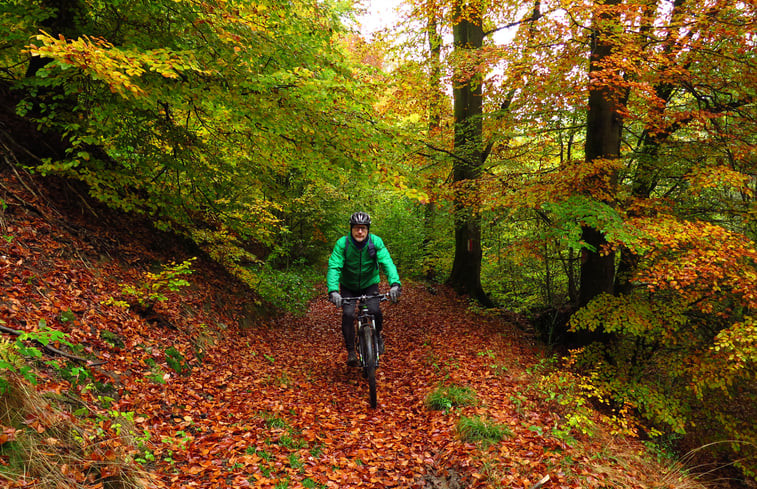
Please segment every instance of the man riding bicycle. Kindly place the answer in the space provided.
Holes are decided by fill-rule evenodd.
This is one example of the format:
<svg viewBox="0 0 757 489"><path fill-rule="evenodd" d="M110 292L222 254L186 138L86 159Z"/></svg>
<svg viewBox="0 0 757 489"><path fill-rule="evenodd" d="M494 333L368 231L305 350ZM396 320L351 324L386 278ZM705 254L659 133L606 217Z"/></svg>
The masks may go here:
<svg viewBox="0 0 757 489"><path fill-rule="evenodd" d="M378 295L380 281L379 268L383 269L388 281L391 285L389 293L390 299L396 303L401 293L401 284L397 270L386 247L381 238L370 233L371 218L366 212L355 212L350 219L350 234L338 239L330 256L327 274L327 281L329 300L337 306L343 308L341 328L348 354L347 364L355 367L358 362L355 350L355 331L354 326L355 306L353 302L343 303L342 297L354 297L362 295ZM384 342L381 334L383 320L379 297L368 301L368 311L374 316L378 339L379 352L384 353Z"/></svg>

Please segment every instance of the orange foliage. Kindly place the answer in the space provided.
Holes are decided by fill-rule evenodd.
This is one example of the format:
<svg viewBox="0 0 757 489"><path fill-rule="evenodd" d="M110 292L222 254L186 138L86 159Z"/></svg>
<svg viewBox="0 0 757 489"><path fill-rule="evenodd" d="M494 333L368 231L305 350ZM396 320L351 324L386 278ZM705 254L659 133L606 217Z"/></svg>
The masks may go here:
<svg viewBox="0 0 757 489"><path fill-rule="evenodd" d="M729 231L718 225L698 221L690 222L662 216L654 218L643 218L633 221L647 236L640 245L649 251L644 260L650 265L638 275L638 279L651 291L673 291L694 307L707 314L729 314L734 307L753 309L757 306L757 250L754 243L743 235ZM724 299L728 297L736 299L736 303Z"/></svg>

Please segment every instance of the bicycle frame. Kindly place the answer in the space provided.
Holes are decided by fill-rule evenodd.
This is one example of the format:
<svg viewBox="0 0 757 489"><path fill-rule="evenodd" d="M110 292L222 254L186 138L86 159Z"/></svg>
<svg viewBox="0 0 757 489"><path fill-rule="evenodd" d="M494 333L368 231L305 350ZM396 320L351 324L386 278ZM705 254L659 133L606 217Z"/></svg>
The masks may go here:
<svg viewBox="0 0 757 489"><path fill-rule="evenodd" d="M377 334L374 316L368 312L368 301L372 299L377 299L381 302L388 300L388 294L365 295L343 298L343 302L348 303L356 303L358 308L357 325L355 340L361 368L374 367L378 367L379 361L379 353L377 347ZM363 345L363 339L369 337L364 335L363 330L370 327L372 342L374 346L373 351L376 355L365 355L367 345Z"/></svg>
<svg viewBox="0 0 757 489"><path fill-rule="evenodd" d="M364 376L367 380L369 385L370 404L372 408L376 408L377 402L376 375L376 370L378 366L380 353L379 351L378 332L376 331L374 315L368 312L368 301L374 299L379 299L380 302L388 299L388 294L381 294L377 295L364 295L356 297L349 297L342 299L346 304L355 303L358 309L356 339L355 337L360 364Z"/></svg>

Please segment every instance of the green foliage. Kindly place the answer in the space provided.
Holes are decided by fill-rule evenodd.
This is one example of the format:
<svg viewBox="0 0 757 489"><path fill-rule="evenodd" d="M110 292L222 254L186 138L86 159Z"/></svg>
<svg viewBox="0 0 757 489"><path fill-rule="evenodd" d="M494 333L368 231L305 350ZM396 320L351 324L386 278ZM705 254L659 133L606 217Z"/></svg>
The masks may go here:
<svg viewBox="0 0 757 489"><path fill-rule="evenodd" d="M413 225L412 232L420 234L410 245L415 253L420 253L420 257L410 262L410 275L415 278L422 278L435 283L440 283L445 281L451 269L454 257L454 220L450 204L441 201L423 205L416 205L413 209L414 219L410 221ZM404 223L393 229L402 232L406 231Z"/></svg>
<svg viewBox="0 0 757 489"><path fill-rule="evenodd" d="M161 0L149 3L83 2L61 37L37 31L51 10L5 1L0 12L15 25L7 31L0 68L23 67L29 55L49 61L30 78L16 71L19 92L28 95L18 106L19 114L63 135L68 146L65 157L46 160L34 168L42 173L57 173L86 181L93 196L116 208L149 215L158 229L167 229L189 236L232 272L250 283L247 265L261 259L247 249L276 248L272 268L288 268L296 258L312 263L322 260L334 234L337 202L343 202L345 181L373 181L384 148L391 148L382 123L374 119L371 104L375 91L355 76L361 70L345 57L340 41L346 4L327 2L208 2L197 5ZM136 295L149 302L148 293L137 290ZM378 178L378 183L386 188L388 178ZM28 52L21 51L34 35Z"/></svg>
<svg viewBox="0 0 757 489"><path fill-rule="evenodd" d="M593 299L591 303L584 308L578 311L571 317L570 323L573 330L601 331L612 333L632 334L638 336L657 336L672 346L685 339L679 336L688 321L683 311L683 304L670 301L661 302L636 300L631 296L612 296L608 294L602 294Z"/></svg>
<svg viewBox="0 0 757 489"><path fill-rule="evenodd" d="M477 442L486 445L499 442L506 436L512 436L511 430L506 426L498 424L489 419L478 416L474 417L466 417L464 416L459 419L457 427L459 433L464 440L470 442Z"/></svg>
<svg viewBox="0 0 757 489"><path fill-rule="evenodd" d="M308 442L302 437L302 433L298 430L292 427L289 422L282 418L267 412L261 412L260 415L264 420L266 425L276 437L276 443L285 448L295 450L307 448Z"/></svg>
<svg viewBox="0 0 757 489"><path fill-rule="evenodd" d="M167 375L157 363L153 358L149 358L144 359L145 364L149 367L149 372L147 375L148 379L154 383L159 384L165 384L166 382Z"/></svg>
<svg viewBox="0 0 757 489"><path fill-rule="evenodd" d="M543 360L528 370L537 376L537 381L533 388L533 393L541 403L548 403L561 418L551 429L552 435L567 443L571 443L579 436L594 436L599 421L614 434L635 436L638 432L638 423L635 409L638 405L629 400L620 400L601 377L602 368L596 367L602 361L595 359L586 369L583 364L590 362L588 349L572 351L570 356L562 359L555 356Z"/></svg>
<svg viewBox="0 0 757 489"><path fill-rule="evenodd" d="M757 364L757 322L753 316L744 316L743 321L737 322L727 328L722 330L715 336L712 350L714 354L723 356L724 371L719 370L720 375L718 380L713 379L714 385L723 388L727 388L732 380L742 374L748 375L755 371L754 368Z"/></svg>
<svg viewBox="0 0 757 489"><path fill-rule="evenodd" d="M382 196L376 196L371 216L376 225L372 225L371 231L381 236L389 250L401 276L416 278L423 278L424 258L434 251L424 248L431 243L437 244L432 241L425 241L424 225L421 213L423 208L406 198L389 193Z"/></svg>
<svg viewBox="0 0 757 489"><path fill-rule="evenodd" d="M344 204L344 193L340 187L329 181L330 175L310 175L294 168L285 175L286 187L278 191L276 200L282 204L279 212L282 228L276 235L275 243L266 261L272 268L287 270L293 268L299 268L306 263L320 265L333 245L332 238L344 232L346 218L351 212Z"/></svg>
<svg viewBox="0 0 757 489"><path fill-rule="evenodd" d="M251 286L260 295L262 299L280 309L298 315L305 315L309 302L320 293L316 286L324 279L321 272L303 264L295 264L288 270L277 270L266 264L258 268L252 280Z"/></svg>
<svg viewBox="0 0 757 489"><path fill-rule="evenodd" d="M60 368L58 371L62 378L69 381L74 389L78 386L83 386L92 379L92 374L86 368L76 365L71 365L67 368Z"/></svg>
<svg viewBox="0 0 757 489"><path fill-rule="evenodd" d="M310 478L305 478L302 482L303 487L307 489L325 488L328 487L324 484L320 484Z"/></svg>
<svg viewBox="0 0 757 489"><path fill-rule="evenodd" d="M61 311L59 318L61 322L71 322L75 320L76 319L76 315L69 309L70 310Z"/></svg>
<svg viewBox="0 0 757 489"><path fill-rule="evenodd" d="M375 186L376 182L367 179L347 188L337 196L334 189L329 189L326 196L310 196L308 189L303 190L308 198L295 200L296 211L287 217L287 231L281 233L276 245L263 264L246 268L247 283L260 294L261 298L281 309L298 314L305 313L309 301L321 293L320 285L325 275L325 263L337 239L349 232L348 220L350 215L357 210L364 210L372 216L373 225L371 231L383 238L402 277L418 277L422 275L425 250L423 244L424 235L422 222L417 214L423 210L404 197Z"/></svg>
<svg viewBox="0 0 757 489"><path fill-rule="evenodd" d="M475 391L468 387L451 384L452 385L441 386L430 392L426 398L426 405L433 410L448 411L455 407L467 406L473 404L476 399Z"/></svg>
<svg viewBox="0 0 757 489"><path fill-rule="evenodd" d="M496 304L519 313L525 313L542 308L546 305L556 307L568 301L568 284L571 275L575 276L577 270L572 269L576 254L572 248L565 248L563 240L554 236L551 230L537 219L535 214L530 210L510 213L503 218L502 213L484 212L482 225L483 255L481 277L482 285Z"/></svg>
<svg viewBox="0 0 757 489"><path fill-rule="evenodd" d="M261 415L265 421L266 426L270 428L281 429L285 430L290 428L289 424L286 420L282 418L267 412L263 412Z"/></svg>
<svg viewBox="0 0 757 489"><path fill-rule="evenodd" d="M754 388L757 344L757 331L752 317L739 314L740 308L732 308L734 287L724 290L717 306L717 316L702 315L695 309L707 308L712 298L708 292L702 300L691 302L689 297L698 290L710 288L706 281L696 280L689 285L681 276L671 275L666 283L680 293L634 294L617 297L601 295L573 316L571 324L575 330L602 331L613 336L613 341L604 345L596 344L584 349L577 357L581 368L591 368L594 382L613 403L636 411L646 420L647 430L656 436L664 432L686 434L714 450L725 450L724 446L710 444L721 439L737 440L738 450L747 455L738 465L747 473L755 471L748 454L755 453L749 447L757 446L757 436L752 423L757 392ZM728 280L727 274L719 275L719 281Z"/></svg>
<svg viewBox="0 0 757 489"><path fill-rule="evenodd" d="M122 338L118 335L108 330L104 329L100 331L100 336L104 341L117 348L124 348L125 344Z"/></svg>
<svg viewBox="0 0 757 489"><path fill-rule="evenodd" d="M46 321L40 319L37 331L24 332L13 341L0 339L0 394L8 391L9 385L7 377L8 373L18 374L31 383L36 384L36 375L31 365L26 362L26 358L33 360L39 359L43 356L40 349L29 344L35 342L45 346L56 343L72 347L71 343L67 341L68 334L50 328L46 325Z"/></svg>
<svg viewBox="0 0 757 489"><path fill-rule="evenodd" d="M131 284L121 284L121 291L123 295L131 298L132 302L146 309L151 309L159 302L166 301L165 291L177 292L180 288L190 286L189 282L180 276L192 274L191 263L194 259L193 257L178 264L173 262L163 266L163 270L157 273L147 272L144 275L144 280L140 283L135 285Z"/></svg>
<svg viewBox="0 0 757 489"><path fill-rule="evenodd" d="M37 25L55 14L51 9L42 7L41 2L37 0L5 0L1 8L2 20L0 24L0 36L4 41L0 47L0 66L9 71L9 74L20 77L24 74L25 66L17 61L19 54L28 43L31 36L36 33Z"/></svg>
<svg viewBox="0 0 757 489"><path fill-rule="evenodd" d="M565 200L544 203L542 209L550 215L551 225L544 235L544 239L557 240L561 246L579 251L585 249L595 252L601 251L595 249L589 244L582 240L582 225L601 231L608 242L613 244L621 243L629 247L634 246L639 240L639 231L625 221L617 209L607 204L582 195L571 195Z"/></svg>
<svg viewBox="0 0 757 489"><path fill-rule="evenodd" d="M19 354L14 342L4 338L0 338L0 393L6 393L10 386L7 378L8 372L19 373L32 383L36 379L25 367L25 363L23 359Z"/></svg>
<svg viewBox="0 0 757 489"><path fill-rule="evenodd" d="M165 350L166 361L169 367L179 374L189 374L192 369L188 362L182 354L172 346Z"/></svg>
<svg viewBox="0 0 757 489"><path fill-rule="evenodd" d="M674 396L665 390L666 385L674 385L686 378L679 362L681 357L677 351L686 342L687 334L683 329L687 324L676 303L636 302L628 296L616 297L602 294L571 318L571 325L576 330L603 331L617 335L618 340L609 347L596 344L579 352L580 364L590 366L594 369L596 382L618 403L631 406L653 423L679 433L685 431L686 417L685 410L680 401L681 391Z"/></svg>
<svg viewBox="0 0 757 489"><path fill-rule="evenodd" d="M289 456L289 463L290 467L298 471L302 471L304 467L304 463L300 460L296 453L291 453Z"/></svg>
<svg viewBox="0 0 757 489"><path fill-rule="evenodd" d="M325 258L330 254L337 239L349 232L348 220L351 213L360 210L370 213L372 220L371 232L380 235L389 250L401 277L423 278L424 274L425 261L429 255L435 260L448 259L451 264L450 248L445 246L449 236L447 227L432 228L445 241L439 242L434 239L437 235L426 240L423 218L424 207L414 202L395 189L388 189L382 186L382 182L374 178L365 178L349 185L341 194L342 201L329 217L328 233L325 237L327 244L323 251Z"/></svg>
<svg viewBox="0 0 757 489"><path fill-rule="evenodd" d="M215 8L212 2L199 7L160 1L146 5L121 2L111 7L98 2L87 3L61 38L36 32L47 13L12 2L2 7L26 33L15 35L25 43L36 34L30 53L51 61L30 78L18 77L19 88L29 96L18 105L18 113L64 135L69 145L65 158L36 165L37 172L62 174L86 181L93 195L115 208L152 215L156 227L186 234L234 274L250 285L261 284L264 297L287 309L301 310L311 292L293 274L301 272L300 263L321 264L352 210L344 204L346 182L358 183L355 195L399 182L395 196L408 193L397 173L378 175L372 162L384 159L377 149L391 147L370 115L372 96L334 40L343 30L340 23L341 7L330 3L234 3L235 8ZM163 292L153 289L154 276L138 286L123 286L128 301L148 309L165 298ZM408 255L418 255L419 243L406 233L396 233L409 244L398 244L395 255L415 271ZM264 244L269 268L259 273L250 268L262 265L261 257L247 250L260 250ZM7 65L20 65L27 57L9 49ZM392 229L402 229L401 215L392 221ZM126 301L110 300L110 304L126 305Z"/></svg>

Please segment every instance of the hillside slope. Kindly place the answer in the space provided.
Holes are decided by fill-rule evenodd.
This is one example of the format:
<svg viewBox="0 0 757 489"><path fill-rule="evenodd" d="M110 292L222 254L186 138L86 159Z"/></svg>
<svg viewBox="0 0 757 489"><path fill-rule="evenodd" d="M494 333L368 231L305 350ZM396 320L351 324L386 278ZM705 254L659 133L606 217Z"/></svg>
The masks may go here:
<svg viewBox="0 0 757 489"><path fill-rule="evenodd" d="M6 164L0 175L0 322L7 330L40 331L46 326L66 333L73 348L56 342L56 348L85 362L46 352L44 358L59 362L58 367L37 363L38 386L31 390L19 376L12 376L13 389L4 395L0 444L0 473L11 487L251 487L272 488L305 487L530 488L549 477L543 488L592 488L699 487L691 480L679 479L677 472L644 461L634 440L608 435L605 429L558 400L559 386L538 387L534 367L539 365L535 344L514 323L472 312L467 303L445 290L431 291L416 285L406 286L400 303L385 305L387 351L379 371L379 407L373 410L368 407L367 388L358 371L345 366L336 309L322 297L312 303L306 318L258 314L254 295L190 247L152 230L147 224L86 203L72 186L60 181L38 181ZM160 273L171 262L181 262L195 256L188 286L170 291L152 307L124 307L113 301L128 300L124 287L155 283L146 272ZM430 409L426 399L441 386L473 395L471 403L441 396L443 409ZM32 461L17 456L34 436L38 440ZM18 397L36 397L36 411ZM73 446L79 455L75 459L65 458ZM79 435L65 435L63 424ZM8 342L16 335L3 333Z"/></svg>

